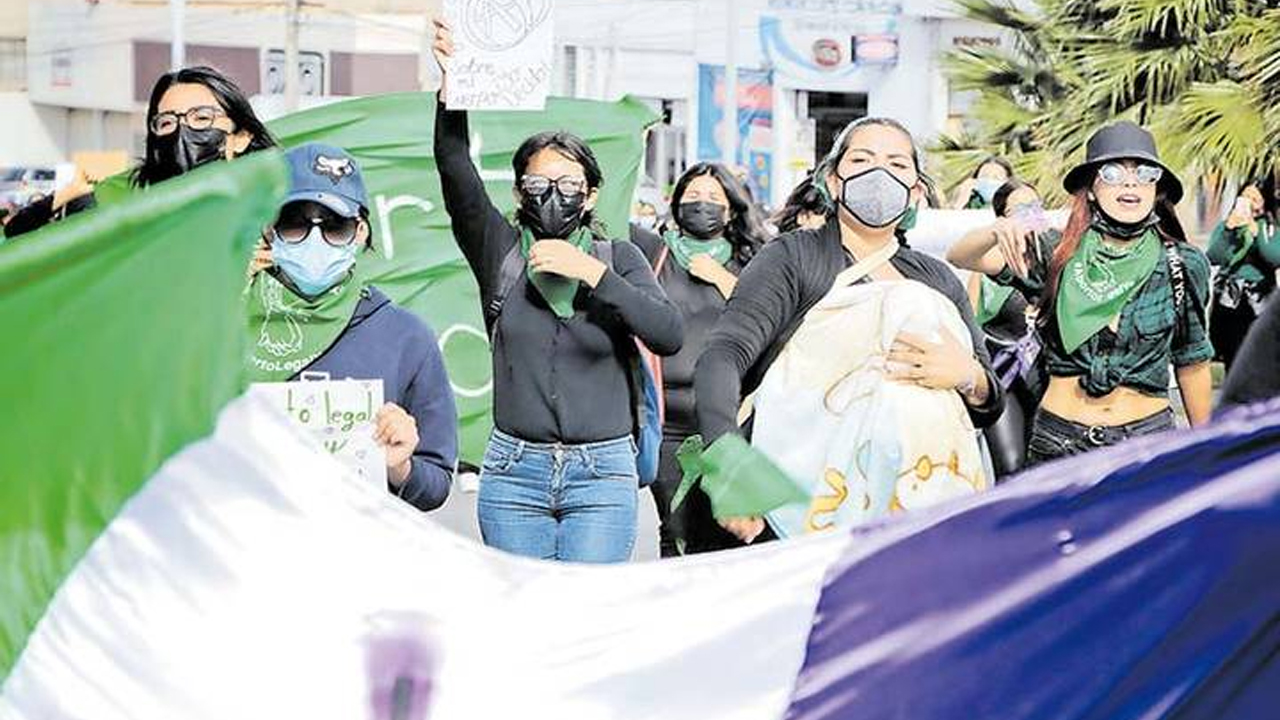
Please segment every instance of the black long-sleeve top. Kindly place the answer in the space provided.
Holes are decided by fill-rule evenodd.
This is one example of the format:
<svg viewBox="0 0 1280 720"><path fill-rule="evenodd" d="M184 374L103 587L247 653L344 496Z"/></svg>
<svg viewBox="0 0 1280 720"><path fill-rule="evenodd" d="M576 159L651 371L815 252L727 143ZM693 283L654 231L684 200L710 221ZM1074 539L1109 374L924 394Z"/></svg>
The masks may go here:
<svg viewBox="0 0 1280 720"><path fill-rule="evenodd" d="M685 340L679 352L663 360L662 366L665 409L664 436L670 439L681 440L697 432L694 383L696 364L705 348L711 332L725 307L726 300L715 286L694 277L677 263L669 254L658 275L658 281L669 299L681 311L684 323ZM665 247L663 239L652 232L633 229L631 239L645 254L651 265L655 265ZM734 257L726 265L726 269L736 275L741 272L743 266Z"/></svg>
<svg viewBox="0 0 1280 720"><path fill-rule="evenodd" d="M696 367L695 386L699 430L709 444L725 433L738 431L736 417L742 398L754 390L792 332L798 327L798 321L830 290L838 274L854 263L841 241L838 220L833 218L822 229L794 231L765 245L746 267ZM983 428L995 422L1004 408L1000 385L992 372L981 329L977 325L964 288L948 266L933 257L904 247L889 262L907 279L916 280L942 293L955 305L970 331L975 356L985 369L991 393L983 406L967 408L975 425Z"/></svg>
<svg viewBox="0 0 1280 720"><path fill-rule="evenodd" d="M629 364L636 337L661 356L679 351L684 335L679 311L666 299L642 253L627 241L614 243L612 264L593 290L584 283L574 300L575 314L566 320L557 316L523 274L507 295L493 332L494 423L502 431L527 441L578 444L623 437L634 430ZM482 302L487 305L498 289L502 261L519 243L519 229L511 224L492 203L470 156L467 112L446 110L441 104L437 109L433 147L446 209L451 218L454 236L478 283Z"/></svg>

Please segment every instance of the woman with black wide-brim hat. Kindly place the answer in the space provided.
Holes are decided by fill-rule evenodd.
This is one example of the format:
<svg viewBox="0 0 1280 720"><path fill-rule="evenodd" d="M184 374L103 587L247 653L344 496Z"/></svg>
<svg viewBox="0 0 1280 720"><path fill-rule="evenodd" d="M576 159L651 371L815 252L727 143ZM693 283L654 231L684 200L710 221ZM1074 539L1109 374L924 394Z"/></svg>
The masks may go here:
<svg viewBox="0 0 1280 720"><path fill-rule="evenodd" d="M962 238L948 256L956 265L990 275L996 282L1014 287L1040 307L1043 358L1051 380L1038 411L1028 453L1028 465L1172 428L1168 367L1172 363L1187 414L1193 426L1208 421L1211 403L1209 362L1214 353L1206 331L1205 310L1209 292L1209 264L1203 253L1189 244L1173 209L1184 193L1179 179L1160 160L1151 134L1131 122L1119 122L1100 129L1088 141L1085 161L1067 173L1063 186L1072 195L1070 220L1063 232L1037 234L1014 219L1001 219Z"/></svg>

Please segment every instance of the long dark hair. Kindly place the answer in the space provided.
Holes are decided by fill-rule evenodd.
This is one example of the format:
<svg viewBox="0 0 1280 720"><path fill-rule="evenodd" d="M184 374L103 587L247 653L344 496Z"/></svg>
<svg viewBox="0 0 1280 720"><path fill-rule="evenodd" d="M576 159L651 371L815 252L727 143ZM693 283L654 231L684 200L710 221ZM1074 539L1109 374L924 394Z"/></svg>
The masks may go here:
<svg viewBox="0 0 1280 720"><path fill-rule="evenodd" d="M921 161L921 155L911 132L901 123L891 118L879 117L863 117L851 122L843 129L830 150L814 171L813 182L818 183L825 183L828 176L835 174L838 166L849 146L852 136L856 131L869 126L879 126L894 129L906 137L910 144L912 161L918 176L918 183L923 186L925 198L935 194L934 183L932 179L925 171ZM900 225L895 228L895 236L901 245L907 246L906 232Z"/></svg>
<svg viewBox="0 0 1280 720"><path fill-rule="evenodd" d="M135 187L143 187L167 178L161 175L154 163L157 150L157 138L150 130L151 124L157 114L162 96L175 84L198 84L208 88L233 124L235 131L247 131L252 137L244 153L249 153L278 146L277 142L260 119L256 116L248 99L236 84L217 70L204 66L195 66L165 73L156 82L151 92L146 119L147 132L146 151L142 163L132 172L131 181Z"/></svg>
<svg viewBox="0 0 1280 720"><path fill-rule="evenodd" d="M565 131L545 131L529 137L518 148L512 159L512 164L517 188L525 175L531 158L543 149L551 149L569 159L582 165L587 185L587 193L600 188L604 183L604 177L597 159L588 144L576 135ZM584 212L581 223L601 239L605 238L606 228L596 215L594 209Z"/></svg>
<svg viewBox="0 0 1280 720"><path fill-rule="evenodd" d="M700 162L687 169L676 182L671 196L672 217L678 220L678 208L689 185L696 177L710 176L720 184L729 203L730 218L724 232L725 238L733 246L735 259L745 266L768 238L761 213L751 200L745 187L723 164L714 162Z"/></svg>
<svg viewBox="0 0 1280 720"><path fill-rule="evenodd" d="M799 226L799 216L806 212L826 217L830 216L834 210L829 200L818 184L814 183L814 176L811 172L793 188L781 209L776 212L772 219L780 234L795 231Z"/></svg>
<svg viewBox="0 0 1280 720"><path fill-rule="evenodd" d="M1040 318L1042 323L1048 322L1053 315L1057 292L1065 265L1078 250L1081 240L1090 227L1094 210L1092 201L1088 198L1091 181L1072 195L1070 217L1062 235L1062 239L1050 259L1045 291L1040 303L1048 312L1042 312ZM1157 197L1154 210L1160 220L1154 228L1164 245L1174 245L1188 242L1186 234L1177 216L1175 206L1162 194Z"/></svg>
<svg viewBox="0 0 1280 720"><path fill-rule="evenodd" d="M1263 214L1271 222L1280 222L1280 182L1276 176L1280 175L1280 169L1254 179L1244 186L1252 185L1258 189L1263 198Z"/></svg>

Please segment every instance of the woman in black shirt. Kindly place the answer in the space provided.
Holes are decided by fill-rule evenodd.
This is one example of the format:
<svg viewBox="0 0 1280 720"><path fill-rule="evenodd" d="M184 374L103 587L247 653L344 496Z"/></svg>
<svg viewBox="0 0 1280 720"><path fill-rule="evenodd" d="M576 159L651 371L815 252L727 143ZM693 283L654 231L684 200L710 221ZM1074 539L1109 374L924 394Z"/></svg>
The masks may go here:
<svg viewBox="0 0 1280 720"><path fill-rule="evenodd" d="M672 197L674 227L660 237L641 235L635 238L655 268L659 283L683 316L686 338L680 352L661 361L665 404L664 438L661 447L658 479L652 488L660 520L661 553L664 557L736 547L741 544L714 521L707 496L698 489L689 495L674 514L669 504L683 477L675 455L682 441L697 432L693 383L695 364L737 281L737 275L767 239L762 220L740 182L722 164L702 162L691 167L676 182Z"/></svg>
<svg viewBox="0 0 1280 720"><path fill-rule="evenodd" d="M934 343L913 337L908 348L896 342L888 360L901 364L890 378L934 389L953 389L961 395L976 426L983 427L994 421L1002 409L1002 399L964 288L951 270L941 261L909 249L899 228L913 203L919 203L927 193L927 178L923 175L912 137L897 121L872 117L857 121L845 129L815 175L837 201L838 211L820 230L798 230L769 242L745 270L696 368L695 387L699 430L708 446L727 432L739 432L737 417L742 398L754 390L810 309L830 291L838 275L858 259L874 257L894 243L902 245L889 261L866 276L871 281L913 279L949 298L970 332L971 352L953 338ZM727 519L724 526L745 542L753 541L766 529L762 518Z"/></svg>
<svg viewBox="0 0 1280 720"><path fill-rule="evenodd" d="M610 244L591 215L603 177L592 151L579 138L564 132L543 132L524 141L513 158L519 208L514 226L491 202L470 156L467 114L438 105L433 146L445 203L457 242L477 280L492 340L495 427L482 464L478 519L486 544L531 557L584 562L620 562L630 557L636 532L637 479L630 365L639 339L660 356L679 351L683 336L679 311L664 297L643 254L628 242ZM448 28L437 21L436 53L447 68L453 45Z"/></svg>

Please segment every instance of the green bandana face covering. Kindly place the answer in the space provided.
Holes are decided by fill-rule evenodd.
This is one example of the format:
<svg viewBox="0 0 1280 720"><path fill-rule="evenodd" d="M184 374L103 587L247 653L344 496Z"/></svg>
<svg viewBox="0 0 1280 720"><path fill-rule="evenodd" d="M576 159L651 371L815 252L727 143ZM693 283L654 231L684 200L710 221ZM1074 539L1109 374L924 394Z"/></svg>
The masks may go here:
<svg viewBox="0 0 1280 720"><path fill-rule="evenodd" d="M260 272L249 288L248 309L249 377L254 382L284 381L306 368L328 349L345 330L363 294L357 282L349 280L330 289L310 301L300 297L268 272Z"/></svg>
<svg viewBox="0 0 1280 720"><path fill-rule="evenodd" d="M529 282L533 284L555 314L561 318L573 317L574 311L573 302L581 284L579 280L550 273L538 272L526 264L526 274ZM589 228L579 227L565 240L587 254L591 253L593 238ZM536 241L532 232L527 228L523 228L520 239L520 250L523 257L528 260L531 247Z"/></svg>
<svg viewBox="0 0 1280 720"><path fill-rule="evenodd" d="M1108 246L1096 230L1089 229L1081 239L1080 246L1063 268L1056 300L1056 319L1065 352L1072 353L1113 320L1135 295L1156 268L1162 254L1161 243L1154 230L1150 230L1124 248Z"/></svg>
<svg viewBox="0 0 1280 720"><path fill-rule="evenodd" d="M693 257L704 253L709 256L720 265L727 263L732 254L732 245L726 239L718 238L703 241L691 238L677 232L672 231L664 234L663 239L670 251L671 256L680 267L687 271Z"/></svg>

